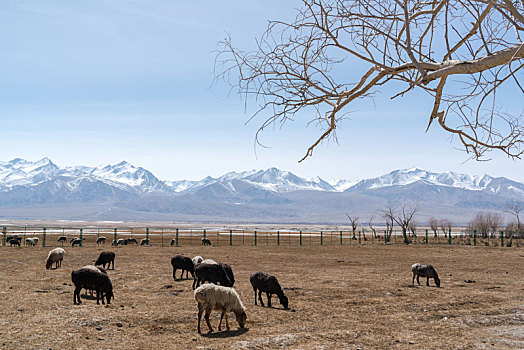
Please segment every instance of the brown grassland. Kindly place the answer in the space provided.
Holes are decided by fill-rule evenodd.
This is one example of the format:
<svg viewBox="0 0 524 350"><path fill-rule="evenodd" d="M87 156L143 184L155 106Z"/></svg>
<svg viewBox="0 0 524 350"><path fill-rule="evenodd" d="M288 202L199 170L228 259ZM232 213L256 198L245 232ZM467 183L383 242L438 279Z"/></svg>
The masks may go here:
<svg viewBox="0 0 524 350"><path fill-rule="evenodd" d="M426 348L431 349L524 348L524 250L517 248L454 246L377 245L367 246L262 246L112 247L98 248L92 245L79 248L65 247L66 255L62 267L56 270L45 270L45 259L50 248L34 247L11 248L0 246L0 263L3 269L0 284L0 347L10 349L267 349L275 348L306 349L345 349ZM246 330L240 331L232 313L230 317L231 332L216 332L219 313L212 314L212 323L216 333L199 335L196 331L197 308L191 287L191 280L173 281L170 259L174 254L198 255L229 263L235 272L235 286L247 308L248 320ZM116 251L115 269L108 272L113 283L116 298L110 306L97 305L95 300L84 297L82 305L73 305L73 288L70 275L72 270L92 263L102 249ZM289 298L291 311L283 310L275 297L271 309L254 305L254 296L249 280L249 274L261 270L276 275ZM422 286L412 286L410 266L416 262L431 263L436 267L442 282L441 288L425 286L425 279L421 279Z"/></svg>

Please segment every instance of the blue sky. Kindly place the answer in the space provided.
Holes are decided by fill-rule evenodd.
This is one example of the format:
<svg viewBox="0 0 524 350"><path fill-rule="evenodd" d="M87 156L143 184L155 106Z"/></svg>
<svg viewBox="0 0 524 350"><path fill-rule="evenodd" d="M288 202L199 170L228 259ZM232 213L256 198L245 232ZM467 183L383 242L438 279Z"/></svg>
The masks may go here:
<svg viewBox="0 0 524 350"><path fill-rule="evenodd" d="M313 157L301 163L297 162L319 134L319 129L306 126L308 119L304 118L263 133L262 139L270 148L254 148L254 137L261 119L245 124L249 117L238 95L228 93L229 87L220 83L212 86L214 54L218 42L229 32L238 47L249 48L263 31L269 19L284 19L293 17L298 1L179 1L99 0L93 1L59 0L0 0L0 118L2 129L1 161L18 157L34 160L47 156L60 166L116 163L125 160L153 171L161 180L198 179L208 175L217 176L231 170L261 169L273 166L308 177L360 179L379 175L400 168L418 167L429 170L504 176L524 182L524 166L522 161L513 162L500 154L493 153L491 162L465 162L467 154L454 149L449 137L436 127L424 134L431 103L423 98L406 98L391 102L386 94L379 95L374 104L360 104L352 108L348 118L338 128L339 143L324 143L315 152Z"/></svg>

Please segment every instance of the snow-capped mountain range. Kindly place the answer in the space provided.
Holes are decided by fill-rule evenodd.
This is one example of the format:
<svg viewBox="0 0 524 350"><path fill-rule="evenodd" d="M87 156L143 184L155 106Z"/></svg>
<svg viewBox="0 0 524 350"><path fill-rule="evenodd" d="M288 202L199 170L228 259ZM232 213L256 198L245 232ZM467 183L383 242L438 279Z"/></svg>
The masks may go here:
<svg viewBox="0 0 524 350"><path fill-rule="evenodd" d="M270 217L286 214L299 220L311 217L305 208L323 217L321 213L331 207L343 211L358 203L358 210L372 211L371 206L379 206L386 202L401 200L439 203L455 213L458 208L493 208L500 210L503 202L513 198L524 202L524 184L501 177L463 175L452 172L435 173L416 168L393 171L380 177L358 181L338 180L329 182L320 178L306 179L289 172L273 168L240 172L230 172L217 178L207 177L198 181L185 180L173 181L163 181L144 168L135 166L124 161L117 164L98 167L77 166L60 168L47 157L34 162L17 158L7 162L0 162L0 208L20 208L47 205L62 205L70 203L100 205L111 208L125 208L132 211L194 215L206 215L211 212L216 216ZM238 215L240 206L243 211Z"/></svg>

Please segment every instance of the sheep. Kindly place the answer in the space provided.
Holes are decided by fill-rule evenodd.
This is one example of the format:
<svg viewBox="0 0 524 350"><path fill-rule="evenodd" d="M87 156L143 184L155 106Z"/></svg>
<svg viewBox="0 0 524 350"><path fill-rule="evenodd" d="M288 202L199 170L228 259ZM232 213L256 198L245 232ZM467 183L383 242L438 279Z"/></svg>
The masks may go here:
<svg viewBox="0 0 524 350"><path fill-rule="evenodd" d="M141 238L140 245L141 246L149 246L149 239L145 238L143 238L142 240Z"/></svg>
<svg viewBox="0 0 524 350"><path fill-rule="evenodd" d="M170 242L171 247L172 246L176 245L176 239L173 238Z"/></svg>
<svg viewBox="0 0 524 350"><path fill-rule="evenodd" d="M433 278L435 283L437 287L440 287L440 280L436 271L432 265L426 265L418 263L416 263L412 265L411 269L413 274L412 279L412 285L414 284L415 278L415 276L418 284L420 286L419 277L426 277L427 279L426 286L429 286L429 278Z"/></svg>
<svg viewBox="0 0 524 350"><path fill-rule="evenodd" d="M11 246L19 246L20 248L21 244L21 238L19 237L15 237L11 238L8 242L10 245Z"/></svg>
<svg viewBox="0 0 524 350"><path fill-rule="evenodd" d="M106 237L102 236L101 236L97 238L96 242L98 246L101 244L105 245L106 239Z"/></svg>
<svg viewBox="0 0 524 350"><path fill-rule="evenodd" d="M74 247L76 245L80 246L80 244L82 241L82 240L78 238L75 238L70 241L72 247Z"/></svg>
<svg viewBox="0 0 524 350"><path fill-rule="evenodd" d="M201 256L196 256L192 258L192 260L194 267L200 263L204 260Z"/></svg>
<svg viewBox="0 0 524 350"><path fill-rule="evenodd" d="M82 288L89 289L93 289L96 291L97 299L97 304L100 304L98 300L102 299L102 304L104 304L104 297L106 298L107 304L111 304L111 298L114 299L113 288L108 275L95 268L90 267L88 268L82 268L77 270L73 270L71 274L71 279L75 286L74 295L74 305L81 304L82 302L80 298L80 292Z"/></svg>
<svg viewBox="0 0 524 350"><path fill-rule="evenodd" d="M34 245L37 245L39 241L39 238L37 237L33 237L32 239L34 243Z"/></svg>
<svg viewBox="0 0 524 350"><path fill-rule="evenodd" d="M60 236L57 240L57 242L61 242L62 243L62 247L64 243L65 242L67 241L67 237L65 236Z"/></svg>
<svg viewBox="0 0 524 350"><path fill-rule="evenodd" d="M206 284L201 286L194 291L194 297L198 304L198 314L197 329L199 334L202 332L200 326L202 313L205 311L204 317L206 321L210 333L213 332L209 319L212 310L216 310L221 312L220 321L218 325L218 331L222 331L221 326L224 315L226 320L226 328L229 332L230 326L229 328L227 313L232 311L235 315L240 328L243 329L247 318L246 310L237 292L232 288L231 288L209 284Z"/></svg>
<svg viewBox="0 0 524 350"><path fill-rule="evenodd" d="M218 264L215 260L211 259L204 259L206 260L202 260L201 263L210 264Z"/></svg>
<svg viewBox="0 0 524 350"><path fill-rule="evenodd" d="M110 251L105 251L100 253L99 257L95 260L95 265L102 265L104 269L105 267L106 269L106 263L108 270L111 266L114 271L114 267L115 253Z"/></svg>
<svg viewBox="0 0 524 350"><path fill-rule="evenodd" d="M258 291L258 298L260 302L261 306L264 306L261 295L264 291L266 294L268 307L271 307L271 300L272 294L276 294L278 297L280 302L284 309L288 309L288 298L285 296L279 283L275 276L273 276L264 272L255 272L250 277L250 281L254 291L255 295L255 305L257 305L257 289Z"/></svg>
<svg viewBox="0 0 524 350"><path fill-rule="evenodd" d="M217 264L221 266L224 270L226 273L228 277L231 282L231 288L234 284L235 280L234 279L234 275L231 266L225 263L219 263L211 259L206 259L204 260L203 260L199 263L212 264ZM200 258L203 259L199 256L196 257L192 259L194 259L198 257ZM195 267L197 264L194 263Z"/></svg>
<svg viewBox="0 0 524 350"><path fill-rule="evenodd" d="M90 269L94 271L99 271L107 275L107 272L104 267L91 265L87 265L82 268L86 269ZM85 295L87 295L87 291L89 290L91 298L93 295L93 293L94 289L87 289L86 287L85 291L86 291Z"/></svg>
<svg viewBox="0 0 524 350"><path fill-rule="evenodd" d="M128 241L128 244L132 244L133 243L138 245L138 241L134 238L130 238L126 241Z"/></svg>
<svg viewBox="0 0 524 350"><path fill-rule="evenodd" d="M54 248L49 252L46 263L46 269L50 269L53 263L55 263L55 269L56 269L61 266L65 252L65 250L61 248Z"/></svg>
<svg viewBox="0 0 524 350"><path fill-rule="evenodd" d="M206 246L207 245L211 245L211 241L208 239L202 239L202 245Z"/></svg>
<svg viewBox="0 0 524 350"><path fill-rule="evenodd" d="M192 287L194 289L206 281L208 281L215 284L220 283L221 286L231 287L232 283L223 267L218 264L214 264L200 263L195 268L194 279Z"/></svg>
<svg viewBox="0 0 524 350"><path fill-rule="evenodd" d="M176 274L176 270L181 268L182 272L180 278L181 280L183 277L183 272L186 271L186 278L188 278L188 273L190 272L194 278L194 268L192 260L190 258L180 255L176 255L171 259L171 263L173 268L173 278L176 282L177 281Z"/></svg>
<svg viewBox="0 0 524 350"><path fill-rule="evenodd" d="M32 239L34 238L26 238L25 241L25 245L28 246L35 246L36 244L36 242Z"/></svg>
<svg viewBox="0 0 524 350"><path fill-rule="evenodd" d="M127 243L127 241L125 239L121 238L116 241L116 246L121 245L126 245Z"/></svg>

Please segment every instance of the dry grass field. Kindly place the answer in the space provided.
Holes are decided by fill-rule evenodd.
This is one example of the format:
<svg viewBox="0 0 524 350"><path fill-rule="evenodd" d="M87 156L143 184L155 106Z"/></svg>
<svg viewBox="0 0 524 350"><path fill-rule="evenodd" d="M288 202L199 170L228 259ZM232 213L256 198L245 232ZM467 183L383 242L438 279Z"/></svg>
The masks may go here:
<svg viewBox="0 0 524 350"><path fill-rule="evenodd" d="M62 268L46 271L44 262L50 247L0 248L1 277L0 282L0 348L19 349L264 349L280 348L301 349L327 349L422 348L433 349L524 348L524 251L520 248L509 248L454 246L375 246L293 246L129 247L104 247L116 252L115 270L109 270L116 298L110 306L96 305L96 300L84 299L83 305L73 306L73 287L70 278L72 270L92 263L102 249L91 246L79 248L65 247L66 255ZM240 332L232 314L232 331L199 335L196 331L196 305L189 280L173 282L170 259L174 254L199 255L232 264L236 280L235 286L247 308L248 320L246 330ZM271 309L254 305L254 296L249 281L249 274L259 270L275 273L289 298L291 311L283 310L275 297ZM411 286L411 265L415 262L431 263L437 268L442 282L441 287ZM213 313L212 323L216 330L219 314Z"/></svg>

